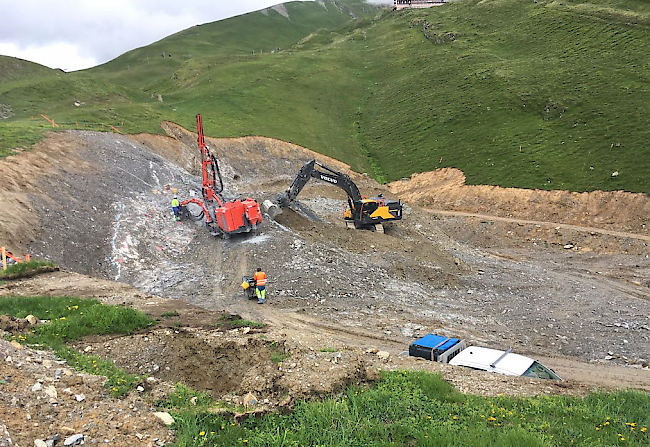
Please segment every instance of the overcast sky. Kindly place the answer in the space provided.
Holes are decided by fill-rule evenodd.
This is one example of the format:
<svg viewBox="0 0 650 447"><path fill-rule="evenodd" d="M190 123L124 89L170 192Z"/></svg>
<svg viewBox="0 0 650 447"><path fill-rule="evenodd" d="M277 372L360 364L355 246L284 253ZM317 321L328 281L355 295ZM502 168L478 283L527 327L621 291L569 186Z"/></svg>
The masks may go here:
<svg viewBox="0 0 650 447"><path fill-rule="evenodd" d="M277 0L109 0L0 0L0 55L17 57L50 67L71 71L92 67L108 61L132 49L144 46L177 32L198 24L207 23L265 8L282 2ZM389 0L369 0L373 3L393 3Z"/></svg>

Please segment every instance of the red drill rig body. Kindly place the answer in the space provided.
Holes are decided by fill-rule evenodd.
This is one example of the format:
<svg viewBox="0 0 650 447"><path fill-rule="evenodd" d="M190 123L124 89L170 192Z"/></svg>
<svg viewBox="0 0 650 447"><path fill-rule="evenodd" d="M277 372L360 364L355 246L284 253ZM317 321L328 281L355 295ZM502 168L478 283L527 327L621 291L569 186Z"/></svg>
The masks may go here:
<svg viewBox="0 0 650 447"><path fill-rule="evenodd" d="M180 202L182 215L189 217L193 220L199 220L205 217L206 224L212 233L225 238L232 234L256 231L262 220L262 215L259 204L253 198L244 198L232 200L226 200L222 194L224 187L222 178L216 158L210 153L209 149L205 143L201 115L197 114L198 142L202 163L202 192L203 200L192 198Z"/></svg>

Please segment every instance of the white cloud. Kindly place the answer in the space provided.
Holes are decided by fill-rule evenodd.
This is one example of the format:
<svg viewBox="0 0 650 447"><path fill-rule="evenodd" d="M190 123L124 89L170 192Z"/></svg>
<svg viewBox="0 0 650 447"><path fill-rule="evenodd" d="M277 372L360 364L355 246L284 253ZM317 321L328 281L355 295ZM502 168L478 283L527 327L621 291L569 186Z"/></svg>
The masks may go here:
<svg viewBox="0 0 650 447"><path fill-rule="evenodd" d="M4 43L0 42L0 54L14 57L38 63L53 68L58 68L67 71L71 71L91 67L97 65L96 59L92 57L85 57L79 54L79 48L74 44L61 42L43 45L20 47L13 43Z"/></svg>
<svg viewBox="0 0 650 447"><path fill-rule="evenodd" d="M108 61L132 49L144 46L177 32L195 25L211 22L278 4L279 0L239 0L233 3L220 0L113 0L109 1L71 0L60 1L40 0L0 0L0 54L26 59L53 68L60 68L70 71L91 67Z"/></svg>

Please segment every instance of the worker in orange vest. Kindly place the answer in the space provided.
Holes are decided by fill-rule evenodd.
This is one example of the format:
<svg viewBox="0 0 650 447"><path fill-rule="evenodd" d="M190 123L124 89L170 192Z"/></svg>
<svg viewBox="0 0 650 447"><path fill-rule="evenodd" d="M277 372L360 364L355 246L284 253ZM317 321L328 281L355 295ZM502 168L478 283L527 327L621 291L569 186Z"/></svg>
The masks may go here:
<svg viewBox="0 0 650 447"><path fill-rule="evenodd" d="M256 295L258 299L258 304L265 304L266 284L266 274L262 270L262 269L258 267L256 273L255 272L254 277L256 288Z"/></svg>

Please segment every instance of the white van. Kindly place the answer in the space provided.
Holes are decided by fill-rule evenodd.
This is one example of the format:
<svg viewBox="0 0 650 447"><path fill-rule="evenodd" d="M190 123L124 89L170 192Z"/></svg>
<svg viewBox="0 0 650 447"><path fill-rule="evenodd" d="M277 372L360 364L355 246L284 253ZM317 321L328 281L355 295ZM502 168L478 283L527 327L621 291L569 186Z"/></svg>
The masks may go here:
<svg viewBox="0 0 650 447"><path fill-rule="evenodd" d="M562 380L555 372L533 359L517 354L511 352L511 348L506 351L502 351L488 348L474 346L470 346L459 353L450 360L449 364L502 374L544 379Z"/></svg>

